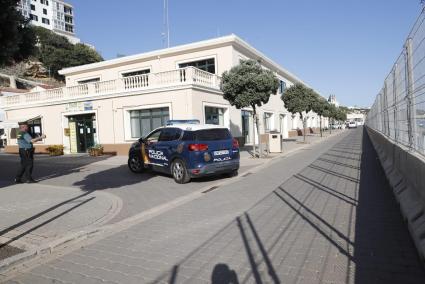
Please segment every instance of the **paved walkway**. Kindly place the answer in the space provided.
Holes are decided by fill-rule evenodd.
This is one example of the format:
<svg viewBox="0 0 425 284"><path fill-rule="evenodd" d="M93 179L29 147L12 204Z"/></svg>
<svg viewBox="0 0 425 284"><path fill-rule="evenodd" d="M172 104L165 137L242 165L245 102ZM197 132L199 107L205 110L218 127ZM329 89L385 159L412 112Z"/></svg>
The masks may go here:
<svg viewBox="0 0 425 284"><path fill-rule="evenodd" d="M88 227L105 225L118 214L122 207L122 203L120 199L114 195L104 192L99 191L87 192L78 191L72 188L39 184L19 184L0 189L0 249L7 243L25 250L31 249L50 242L67 234L79 231ZM0 260L2 256L0 252Z"/></svg>
<svg viewBox="0 0 425 284"><path fill-rule="evenodd" d="M328 143L314 145L297 154L278 161L262 171L248 176L236 183L210 192L198 199L117 233L84 246L16 277L7 283L425 283L425 275L382 170L370 142L360 128L329 139Z"/></svg>

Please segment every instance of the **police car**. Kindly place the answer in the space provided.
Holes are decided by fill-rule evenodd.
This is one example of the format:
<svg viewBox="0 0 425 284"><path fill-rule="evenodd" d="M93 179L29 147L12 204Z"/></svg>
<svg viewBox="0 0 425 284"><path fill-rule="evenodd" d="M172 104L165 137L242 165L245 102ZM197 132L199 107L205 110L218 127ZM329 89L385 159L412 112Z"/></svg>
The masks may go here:
<svg viewBox="0 0 425 284"><path fill-rule="evenodd" d="M131 146L129 153L128 166L131 171L137 173L141 172L147 169L172 175L175 181L182 184L189 182L192 178L196 178L210 175L225 174L232 176L236 175L239 168L240 155L238 141L232 137L231 133L227 128L215 125L205 125L190 123L179 124L167 123L167 125L156 129L145 137L140 139Z"/></svg>

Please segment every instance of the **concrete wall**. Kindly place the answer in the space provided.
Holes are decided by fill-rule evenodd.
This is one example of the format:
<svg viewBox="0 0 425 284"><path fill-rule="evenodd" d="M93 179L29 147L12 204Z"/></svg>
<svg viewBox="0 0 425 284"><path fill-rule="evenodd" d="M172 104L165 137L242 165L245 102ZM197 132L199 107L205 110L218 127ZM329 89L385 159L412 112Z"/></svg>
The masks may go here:
<svg viewBox="0 0 425 284"><path fill-rule="evenodd" d="M423 260L425 260L425 157L404 147L395 143L382 134L367 127L367 131L372 142L377 152L382 165L389 181L393 189L396 198L400 205L401 211L408 225L409 230L414 240L416 246Z"/></svg>

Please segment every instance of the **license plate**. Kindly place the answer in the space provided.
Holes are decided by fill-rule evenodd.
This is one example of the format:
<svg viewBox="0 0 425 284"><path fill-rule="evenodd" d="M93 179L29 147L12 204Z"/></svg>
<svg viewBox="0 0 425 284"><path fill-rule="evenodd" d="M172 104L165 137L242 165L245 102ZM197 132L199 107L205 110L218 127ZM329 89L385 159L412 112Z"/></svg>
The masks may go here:
<svg viewBox="0 0 425 284"><path fill-rule="evenodd" d="M229 155L229 150L222 150L218 151L214 151L213 154L214 152L214 156L216 156Z"/></svg>

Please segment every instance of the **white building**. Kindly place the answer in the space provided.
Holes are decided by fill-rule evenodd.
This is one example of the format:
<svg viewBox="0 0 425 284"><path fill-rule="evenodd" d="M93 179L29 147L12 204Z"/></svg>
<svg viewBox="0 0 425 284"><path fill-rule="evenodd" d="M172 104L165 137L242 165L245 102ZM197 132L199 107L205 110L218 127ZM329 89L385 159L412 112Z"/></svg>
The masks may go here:
<svg viewBox="0 0 425 284"><path fill-rule="evenodd" d="M339 103L336 99L336 96L334 95L330 95L328 99L328 101L329 103L334 105L335 107L339 107Z"/></svg>
<svg viewBox="0 0 425 284"><path fill-rule="evenodd" d="M81 42L75 35L74 9L71 4L58 0L19 0L18 9L25 17L30 19L30 24L37 26L41 26L67 38L73 44Z"/></svg>
<svg viewBox="0 0 425 284"><path fill-rule="evenodd" d="M358 124L356 125L364 125L369 108L352 107L348 107L349 111L347 114L347 120L350 121L354 121Z"/></svg>
<svg viewBox="0 0 425 284"><path fill-rule="evenodd" d="M277 94L271 94L269 102L258 109L260 133L266 133L273 130L281 132L284 138L296 135L302 124L298 115L293 115L286 110L280 97L284 89L297 82L303 83L300 79L274 62L263 54L235 35L218 38L154 51L61 70L60 74L65 75L66 87L4 97L3 103L8 121L29 121L34 132L47 134L47 138L35 146L40 151L49 145L58 144L64 145L66 153L85 152L88 147L96 143L102 144L106 151L112 151L126 155L132 143L155 128L161 126L169 119L198 119L202 123L223 125L229 128L234 136L244 143L251 144L254 138L251 108L237 109L224 99L220 87L220 75L225 71L230 69L244 59L252 59L259 60L263 66L274 72L280 81L280 87ZM319 116L310 112L307 116L307 126L314 130L319 126ZM16 152L16 138L10 130L7 152Z"/></svg>

